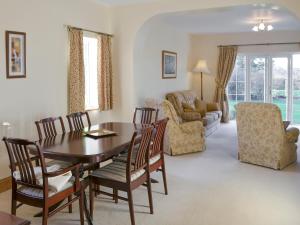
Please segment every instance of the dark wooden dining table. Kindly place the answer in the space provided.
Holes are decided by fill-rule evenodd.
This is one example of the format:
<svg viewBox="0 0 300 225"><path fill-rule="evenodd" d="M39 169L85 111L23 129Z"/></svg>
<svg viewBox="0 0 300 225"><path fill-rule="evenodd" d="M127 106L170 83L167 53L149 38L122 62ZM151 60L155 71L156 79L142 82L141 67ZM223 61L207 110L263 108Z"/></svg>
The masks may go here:
<svg viewBox="0 0 300 225"><path fill-rule="evenodd" d="M137 132L141 131L144 126L139 124L116 122L111 122L107 123L101 123L84 129L84 131L90 131L102 129L106 129L114 132L117 134L103 137L94 138L84 135L83 131L76 132L71 132L40 140L39 141L40 147L44 154L44 157L48 159L53 159L76 163L83 163L97 164L109 159L125 150L128 145L129 147L133 132L137 131ZM85 214L88 222L91 225L93 224L88 210L86 195L84 194L85 202L84 206L85 210ZM84 189L88 184L88 178L83 181Z"/></svg>

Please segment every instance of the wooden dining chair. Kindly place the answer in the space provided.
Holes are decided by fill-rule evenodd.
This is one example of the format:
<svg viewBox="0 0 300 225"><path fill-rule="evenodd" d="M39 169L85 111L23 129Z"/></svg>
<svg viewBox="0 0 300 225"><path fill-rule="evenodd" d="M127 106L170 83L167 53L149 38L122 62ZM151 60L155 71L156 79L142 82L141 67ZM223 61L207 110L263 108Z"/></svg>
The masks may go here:
<svg viewBox="0 0 300 225"><path fill-rule="evenodd" d="M52 137L58 135L56 123L59 122L61 131L61 133L65 133L65 128L64 123L62 117L50 117L48 118L42 119L38 121L35 121L36 127L37 127L38 135L40 140L44 138Z"/></svg>
<svg viewBox="0 0 300 225"><path fill-rule="evenodd" d="M148 124L150 124L157 121L158 113L159 110L157 109L146 107L136 107L135 110L133 119L133 123Z"/></svg>
<svg viewBox="0 0 300 225"><path fill-rule="evenodd" d="M62 117L48 117L35 122L37 129L38 135L40 140L44 139L45 142L49 142L51 145L54 139L55 141L55 137L58 133L58 127L55 125L59 123L61 132L63 134L65 134L65 128L64 123ZM70 163L65 162L57 160L54 160L47 164L57 164L61 166L62 167L67 167L71 165ZM69 207L69 213L72 213L72 204L70 204ZM72 196L68 196L68 201L70 202L72 198Z"/></svg>
<svg viewBox="0 0 300 225"><path fill-rule="evenodd" d="M66 116L69 124L70 131L81 131L85 126L86 128L84 121L84 117L86 117L87 125L89 127L91 127L91 123L90 118L88 112L75 112L77 113L73 113Z"/></svg>
<svg viewBox="0 0 300 225"><path fill-rule="evenodd" d="M169 119L165 118L154 123L155 130L155 134L152 143L150 147L150 154L149 165L150 173L158 171L161 171L162 173L164 185L165 195L169 195L168 194L165 164L163 147L164 145L164 139L166 127Z"/></svg>
<svg viewBox="0 0 300 225"><path fill-rule="evenodd" d="M40 149L39 145L33 142L21 139L14 139L10 138L8 139L4 137L3 140L5 143L9 157L12 181L12 199L11 212L14 216L18 207L24 204L36 207L43 208L43 219L42 224L47 225L48 218L77 200L79 200L80 218L81 225L84 225L83 204L83 191L80 184L79 175L80 164L73 165L67 168L60 169L55 171L47 171L45 160L43 153ZM49 186L49 179L58 178L58 176L65 176L69 171L73 171L73 177L62 187L58 190L55 190ZM48 209L72 195L74 196L71 201L64 204L52 211ZM31 154L32 150L36 153L40 167L36 167L31 159ZM19 206L16 202L20 202Z"/></svg>
<svg viewBox="0 0 300 225"><path fill-rule="evenodd" d="M155 123L153 123L154 129L155 127L154 134L154 135L150 144L150 150L149 163L150 173L157 171L161 171L162 172L164 185L165 195L169 195L168 194L165 164L163 146L164 139L166 127L169 119L165 117L165 119L160 120ZM127 162L128 155L128 151L114 158L113 160L125 163ZM135 149L132 154L133 162L134 164L134 160L137 155L137 153ZM155 180L151 180L156 183Z"/></svg>
<svg viewBox="0 0 300 225"><path fill-rule="evenodd" d="M90 195L90 212L93 216L94 202L94 192L98 192L115 198L116 203L118 199L128 201L131 221L131 225L135 225L132 191L145 183L147 187L148 191L148 197L150 208L150 213L153 214L153 207L151 187L149 165L149 147L154 128L153 127L149 127L142 130L138 136L138 132L134 132L130 145L129 150L128 159L127 163L119 162L114 162L96 170L91 173L90 178L90 187L94 187L95 184L111 188L114 190L114 193L112 194L92 188ZM133 162L132 156L133 150L138 145L137 155ZM127 198L118 195L119 190L127 193Z"/></svg>

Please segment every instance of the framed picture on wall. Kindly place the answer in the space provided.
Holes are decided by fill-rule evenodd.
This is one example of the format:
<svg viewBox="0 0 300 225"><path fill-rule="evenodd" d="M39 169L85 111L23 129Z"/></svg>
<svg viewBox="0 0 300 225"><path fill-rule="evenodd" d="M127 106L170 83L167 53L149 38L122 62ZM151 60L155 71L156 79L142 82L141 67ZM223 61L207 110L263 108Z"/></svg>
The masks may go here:
<svg viewBox="0 0 300 225"><path fill-rule="evenodd" d="M168 51L163 50L165 51L162 51L162 79L173 79L177 77L177 53Z"/></svg>
<svg viewBox="0 0 300 225"><path fill-rule="evenodd" d="M26 76L26 33L20 32L10 31L6 31L6 66L7 78L25 78Z"/></svg>

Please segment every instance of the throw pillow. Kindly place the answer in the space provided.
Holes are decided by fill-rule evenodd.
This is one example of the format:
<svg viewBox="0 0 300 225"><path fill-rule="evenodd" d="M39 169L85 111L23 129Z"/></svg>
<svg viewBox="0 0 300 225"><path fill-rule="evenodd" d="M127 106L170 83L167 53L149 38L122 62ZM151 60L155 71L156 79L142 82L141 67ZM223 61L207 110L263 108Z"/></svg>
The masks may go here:
<svg viewBox="0 0 300 225"><path fill-rule="evenodd" d="M201 115L201 117L205 117L207 111L206 104L205 102L200 100L197 98L195 100L195 105L196 111L200 113Z"/></svg>
<svg viewBox="0 0 300 225"><path fill-rule="evenodd" d="M208 112L215 111L220 111L220 107L219 103L207 103L207 110Z"/></svg>
<svg viewBox="0 0 300 225"><path fill-rule="evenodd" d="M195 108L189 104L184 102L182 102L183 111L186 112L195 112Z"/></svg>

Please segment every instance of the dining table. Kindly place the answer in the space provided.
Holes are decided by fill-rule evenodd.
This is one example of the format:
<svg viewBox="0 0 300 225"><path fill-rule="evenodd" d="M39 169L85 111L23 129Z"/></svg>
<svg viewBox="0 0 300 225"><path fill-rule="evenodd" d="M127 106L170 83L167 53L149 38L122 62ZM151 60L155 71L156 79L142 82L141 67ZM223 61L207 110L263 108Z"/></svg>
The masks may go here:
<svg viewBox="0 0 300 225"><path fill-rule="evenodd" d="M107 122L86 127L83 131L70 132L39 140L38 143L46 159L59 160L72 163L91 164L95 164L96 165L109 159L119 154L127 148L130 144L132 136L135 131L139 133L145 126L140 124L120 122ZM102 130L112 131L114 133L101 137L91 137L86 133ZM84 191L84 209L86 218L89 225L93 224L88 208L87 198ZM88 177L82 178L82 186L85 190L89 184ZM83 177L83 169L81 174Z"/></svg>

